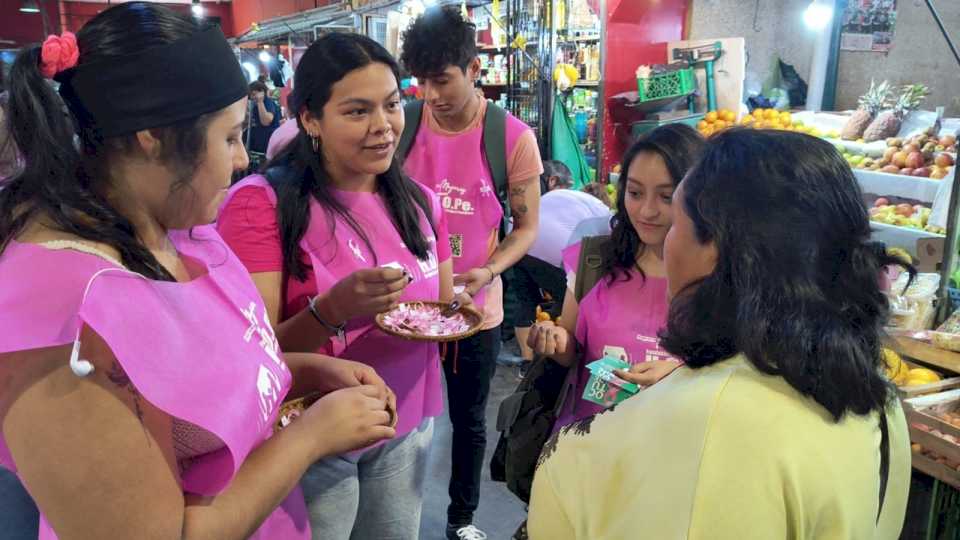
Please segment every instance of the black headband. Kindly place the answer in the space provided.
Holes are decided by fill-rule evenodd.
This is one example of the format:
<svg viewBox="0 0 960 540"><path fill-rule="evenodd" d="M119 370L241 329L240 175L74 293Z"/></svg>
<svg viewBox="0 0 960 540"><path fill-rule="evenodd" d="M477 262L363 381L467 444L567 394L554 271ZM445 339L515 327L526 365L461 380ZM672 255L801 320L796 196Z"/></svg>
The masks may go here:
<svg viewBox="0 0 960 540"><path fill-rule="evenodd" d="M57 74L55 78L60 84L60 93L82 126L91 127L104 138L128 134L145 129L162 127L222 109L247 95L247 82L239 63L219 28L214 27L178 41L116 58L80 65Z"/></svg>

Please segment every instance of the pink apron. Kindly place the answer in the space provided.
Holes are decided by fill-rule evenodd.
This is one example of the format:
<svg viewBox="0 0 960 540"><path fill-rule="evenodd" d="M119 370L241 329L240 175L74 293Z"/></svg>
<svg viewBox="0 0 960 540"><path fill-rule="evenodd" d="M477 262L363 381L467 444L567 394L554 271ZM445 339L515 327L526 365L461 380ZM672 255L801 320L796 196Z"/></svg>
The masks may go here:
<svg viewBox="0 0 960 540"><path fill-rule="evenodd" d="M324 208L314 198L310 200L310 221L300 245L311 262L317 292L327 292L339 281L357 270L395 263L401 265L414 279L405 290L402 301L439 300L439 273L435 235L425 216L421 213L421 228L432 246L428 260L418 260L405 246L379 196L372 193L333 191L360 225L376 252L371 252L361 237L340 217L336 217L335 230L331 230ZM365 363L374 368L398 398L398 414L397 437L403 436L418 427L424 418L438 416L443 410L438 347L435 343L418 342L397 338L384 333L376 327L372 317L348 320L345 343L334 337L318 352ZM272 203L276 205L276 195L264 177L257 175L245 179L232 188L231 194L250 185L262 187ZM436 220L439 216L440 208L435 196L424 189Z"/></svg>
<svg viewBox="0 0 960 540"><path fill-rule="evenodd" d="M0 282L18 284L0 289L0 324L5 330L0 339L0 353L62 345L73 342L84 324L105 340L140 393L152 404L172 416L210 432L225 444L220 450L192 459L182 475L184 492L210 496L226 488L249 453L271 436L277 411L291 384L291 374L283 361L260 295L242 265L210 226L169 233L181 255L208 272L184 283L153 281L114 266L100 258L70 250L53 250L37 245L12 242L0 257ZM302 495L297 487L251 538L258 539L309 539L310 531ZM5 467L16 470L5 441L0 446L0 460ZM41 515L40 539L57 538Z"/></svg>
<svg viewBox="0 0 960 540"><path fill-rule="evenodd" d="M583 351L577 367L576 386L557 422L555 429L602 411L603 407L582 398L590 374L585 365L606 355L626 361L632 365L646 361L673 359L668 353L660 348L657 333L665 325L669 306L666 278L647 277L644 281L636 271L632 271L630 281L619 279L612 284L604 277L580 300L576 328L576 338ZM564 249L564 263L567 269L575 269L579 258L580 243Z"/></svg>
<svg viewBox="0 0 960 540"><path fill-rule="evenodd" d="M503 210L496 193L482 147L482 124L467 132L453 136L438 135L429 128L426 116L430 112L426 110L414 145L404 162L404 170L413 178L437 193L448 219L454 273L459 274L486 264L492 252L491 238L503 219ZM506 141L508 159L518 139L528 128L516 118L508 115ZM483 307L487 288L473 298L478 307Z"/></svg>

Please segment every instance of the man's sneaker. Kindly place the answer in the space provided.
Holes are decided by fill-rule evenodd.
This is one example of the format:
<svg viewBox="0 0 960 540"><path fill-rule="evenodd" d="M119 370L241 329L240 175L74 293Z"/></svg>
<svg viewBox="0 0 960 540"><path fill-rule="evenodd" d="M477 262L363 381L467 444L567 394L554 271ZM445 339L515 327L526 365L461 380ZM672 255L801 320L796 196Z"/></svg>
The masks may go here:
<svg viewBox="0 0 960 540"><path fill-rule="evenodd" d="M446 530L446 536L447 540L485 540L489 537L485 533L471 524L467 525L454 525L448 524Z"/></svg>

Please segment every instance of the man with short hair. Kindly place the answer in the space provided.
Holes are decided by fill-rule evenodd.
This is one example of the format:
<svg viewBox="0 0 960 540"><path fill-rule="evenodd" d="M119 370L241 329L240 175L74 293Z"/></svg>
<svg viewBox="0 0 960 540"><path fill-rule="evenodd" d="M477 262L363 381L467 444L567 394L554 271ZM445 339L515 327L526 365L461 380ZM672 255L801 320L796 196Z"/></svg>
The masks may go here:
<svg viewBox="0 0 960 540"><path fill-rule="evenodd" d="M250 103L253 107L252 115L250 121L250 129L248 151L264 154L271 136L280 124L281 111L279 105L272 99L267 96L268 90L266 84L258 80L249 85L249 95Z"/></svg>
<svg viewBox="0 0 960 540"><path fill-rule="evenodd" d="M463 285L485 316L483 331L450 347L444 363L449 413L453 425L452 464L446 537L453 540L478 540L487 537L472 522L479 503L479 489L486 445L486 405L501 343L500 326L503 319L502 283L499 275L516 263L527 251L537 235L540 190L538 178L543 171L536 139L528 126L485 100L476 87L480 72L475 26L464 20L457 5L429 9L412 23L404 35L401 59L406 69L418 79L425 98L421 109L408 109L407 131L414 137L405 158L404 168L411 177L439 193L448 220L456 284ZM498 241L505 210L512 215L513 227L510 233ZM410 110L421 110L419 122L411 121ZM503 144L490 145L493 139Z"/></svg>

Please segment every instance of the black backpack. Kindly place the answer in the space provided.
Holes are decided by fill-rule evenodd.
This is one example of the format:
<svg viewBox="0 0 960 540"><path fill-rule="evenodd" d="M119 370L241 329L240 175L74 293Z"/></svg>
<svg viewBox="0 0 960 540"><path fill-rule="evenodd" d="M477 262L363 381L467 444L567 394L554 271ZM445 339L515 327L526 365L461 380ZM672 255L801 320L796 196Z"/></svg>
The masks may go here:
<svg viewBox="0 0 960 540"><path fill-rule="evenodd" d="M544 445L553 432L553 428L573 389L575 370L561 365L548 357L537 355L514 393L502 401L498 412L497 429L501 434L490 464L491 477L495 481L506 483L508 489L525 503L529 501L536 466ZM602 276L603 255L610 236L584 237L581 243L574 294L578 302L588 293Z"/></svg>
<svg viewBox="0 0 960 540"><path fill-rule="evenodd" d="M506 131L507 112L493 102L488 101L483 127L482 142L486 160L498 198L504 212L500 233L502 238L506 233L506 224L509 220L511 211L508 196L508 179L507 164ZM397 146L397 154L402 160L408 156L414 142L421 123L424 105L422 100L408 102L404 107L405 126Z"/></svg>

